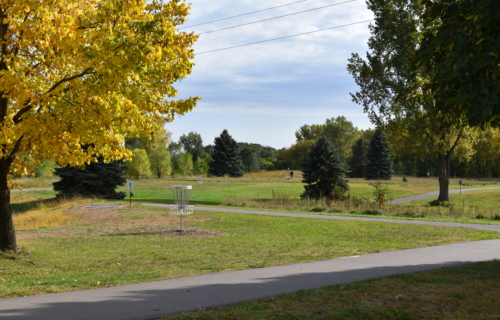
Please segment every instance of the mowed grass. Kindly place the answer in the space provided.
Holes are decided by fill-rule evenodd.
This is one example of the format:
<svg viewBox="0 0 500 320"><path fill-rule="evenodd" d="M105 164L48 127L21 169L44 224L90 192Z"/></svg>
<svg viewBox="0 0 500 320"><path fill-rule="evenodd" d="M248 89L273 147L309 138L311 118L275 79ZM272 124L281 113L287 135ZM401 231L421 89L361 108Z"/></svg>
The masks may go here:
<svg viewBox="0 0 500 320"><path fill-rule="evenodd" d="M372 319L380 320L393 319L498 319L500 312L498 297L500 290L500 261L497 260L452 268L445 268L431 271L373 279L346 285L327 286L317 290L302 290L295 293L255 301L238 303L229 307L165 317L160 319L237 319L241 320L250 319Z"/></svg>
<svg viewBox="0 0 500 320"><path fill-rule="evenodd" d="M498 203L500 189L486 192L478 191L466 193L461 196L454 194L450 195L453 203L451 207L431 207L427 204L433 199L427 199L417 202L394 205L385 204L381 209L374 199L374 187L370 185L371 181L360 179L349 179L350 185L349 198L344 201L314 201L300 199L300 194L304 191L300 175L292 179L285 179L286 171L254 173L245 178L203 178L201 185L198 177L193 177L137 180L135 184L133 202L138 203L144 202L173 204L171 185L193 185L190 203L199 206L225 206L248 207L286 211L307 212L312 211L326 214L353 215L374 214L403 219L420 219L424 220L500 224L500 207ZM394 177L389 181L382 181L389 191L385 194L386 201L426 192L439 190L437 178L421 178L407 177L407 182L403 182L401 177ZM498 179L464 180L466 187L500 186ZM32 191L28 193L43 199L54 197L55 191ZM15 203L13 207L15 212L23 210L24 203ZM450 189L459 188L458 179L452 179ZM129 194L124 186L118 189ZM19 196L22 192L17 192L13 196ZM124 203L122 200L114 203Z"/></svg>
<svg viewBox="0 0 500 320"><path fill-rule="evenodd" d="M195 205L218 205L228 202L248 199L261 200L273 199L279 195L285 195L291 199L300 199L300 195L304 192L304 184L301 180L296 178L292 180L280 179L265 180L233 178L220 179L214 178L205 178L201 184L195 179L184 178L186 179L162 179L140 180L135 181L133 201L141 202L173 203L170 186L179 184L184 185L193 185L190 202ZM403 183L393 180L383 182L390 190L386 199L395 199L438 190L437 179L418 179L413 183ZM371 181L360 179L350 179L350 185L349 197L354 198L373 198L374 188L370 185ZM129 192L124 186L119 191ZM473 187L485 186L481 184L474 184ZM495 186L495 184L487 184L487 186Z"/></svg>
<svg viewBox="0 0 500 320"><path fill-rule="evenodd" d="M4 253L0 259L0 297L12 297L119 285L232 270L238 270L320 260L385 251L469 241L500 238L500 234L493 232L455 228L391 224L375 222L331 221L325 220L259 216L226 213L198 212L185 218L184 225L188 232L181 234L177 233L179 218L168 213L165 209L137 207L112 210L90 210L81 208L65 209L64 213L68 218L67 222L57 227L17 231L18 241L21 251L15 258L9 253Z"/></svg>

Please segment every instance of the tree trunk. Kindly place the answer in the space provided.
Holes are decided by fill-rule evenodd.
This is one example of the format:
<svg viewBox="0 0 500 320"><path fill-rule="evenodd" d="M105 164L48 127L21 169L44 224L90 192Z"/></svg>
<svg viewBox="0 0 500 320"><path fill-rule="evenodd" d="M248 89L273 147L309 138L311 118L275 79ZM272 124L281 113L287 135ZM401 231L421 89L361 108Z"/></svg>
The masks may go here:
<svg viewBox="0 0 500 320"><path fill-rule="evenodd" d="M438 201L449 201L449 188L450 170L451 156L451 152L445 154L439 154L439 181L440 189L439 194Z"/></svg>
<svg viewBox="0 0 500 320"><path fill-rule="evenodd" d="M13 250L11 251L17 252L18 250L12 217L12 213L10 205L10 191L8 187L7 180L7 175L4 170L1 170L4 165L5 161L0 160L0 251Z"/></svg>

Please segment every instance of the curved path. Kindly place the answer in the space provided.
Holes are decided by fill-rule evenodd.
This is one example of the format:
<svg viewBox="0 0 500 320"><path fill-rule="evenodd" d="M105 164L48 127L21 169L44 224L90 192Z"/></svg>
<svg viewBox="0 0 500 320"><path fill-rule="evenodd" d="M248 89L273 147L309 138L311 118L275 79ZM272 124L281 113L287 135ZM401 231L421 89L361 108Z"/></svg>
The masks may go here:
<svg viewBox="0 0 500 320"><path fill-rule="evenodd" d="M326 285L345 284L371 278L461 265L500 258L500 239L385 252L314 262L264 268L225 272L114 287L17 298L0 299L0 318L17 319L61 320L72 319L129 319L133 320L158 318L162 316L211 307L228 305L241 301L248 301L297 291L303 289L319 288ZM500 225L486 225L370 218L348 217L224 208L196 207L197 210L308 218L387 222L473 228L500 232ZM167 207L162 204L144 204L152 206Z"/></svg>
<svg viewBox="0 0 500 320"><path fill-rule="evenodd" d="M415 195L403 198L401 198L389 201L389 203L394 204L408 202L412 201L425 199L430 198L437 198L439 195L439 191L434 191L436 192L431 192L420 194ZM500 187L483 187L479 188L470 188L462 189L461 192L467 192L485 190L500 189ZM451 194L456 194L460 193L460 189L450 189L449 192Z"/></svg>

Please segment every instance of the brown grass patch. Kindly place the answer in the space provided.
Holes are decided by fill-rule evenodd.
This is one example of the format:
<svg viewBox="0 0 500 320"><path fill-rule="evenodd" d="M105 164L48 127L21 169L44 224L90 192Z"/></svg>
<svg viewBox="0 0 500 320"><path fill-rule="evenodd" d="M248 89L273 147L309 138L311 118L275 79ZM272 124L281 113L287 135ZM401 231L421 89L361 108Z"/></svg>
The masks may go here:
<svg viewBox="0 0 500 320"><path fill-rule="evenodd" d="M64 210L64 215L68 222L64 225L56 225L49 229L42 229L22 231L17 234L19 239L30 239L54 237L68 237L86 235L133 235L146 234L162 236L192 237L219 236L221 232L198 230L195 227L197 223L215 219L202 214L195 213L191 215L185 215L183 218L186 232L176 232L179 226L180 216L168 213L168 211L140 208L100 209L86 209L83 207L77 207Z"/></svg>

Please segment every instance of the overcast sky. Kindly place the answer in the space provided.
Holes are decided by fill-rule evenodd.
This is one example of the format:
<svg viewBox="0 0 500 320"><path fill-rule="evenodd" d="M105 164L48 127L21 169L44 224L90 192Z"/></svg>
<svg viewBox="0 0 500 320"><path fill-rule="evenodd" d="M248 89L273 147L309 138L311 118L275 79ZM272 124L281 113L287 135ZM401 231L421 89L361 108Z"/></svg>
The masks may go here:
<svg viewBox="0 0 500 320"><path fill-rule="evenodd" d="M257 143L276 148L290 147L295 141L294 132L303 124L321 124L328 118L343 115L361 130L372 126L362 108L352 102L349 93L357 91L357 86L346 70L347 60L354 51L366 56L369 22L336 29L249 46L197 55L194 61L196 65L191 75L176 85L180 98L199 95L202 99L193 111L167 125L167 130L173 133L173 138L176 142L181 135L193 131L202 135L204 145L211 144L224 128L239 142ZM351 2L282 18L232 29L201 35L194 47L197 53L323 29L372 19L373 15L363 0L356 0ZM343 2L348 0L310 0L258 13L195 27L188 26L295 2L300 0L279 0L275 1L253 0L190 0L193 8L183 31L205 32Z"/></svg>

